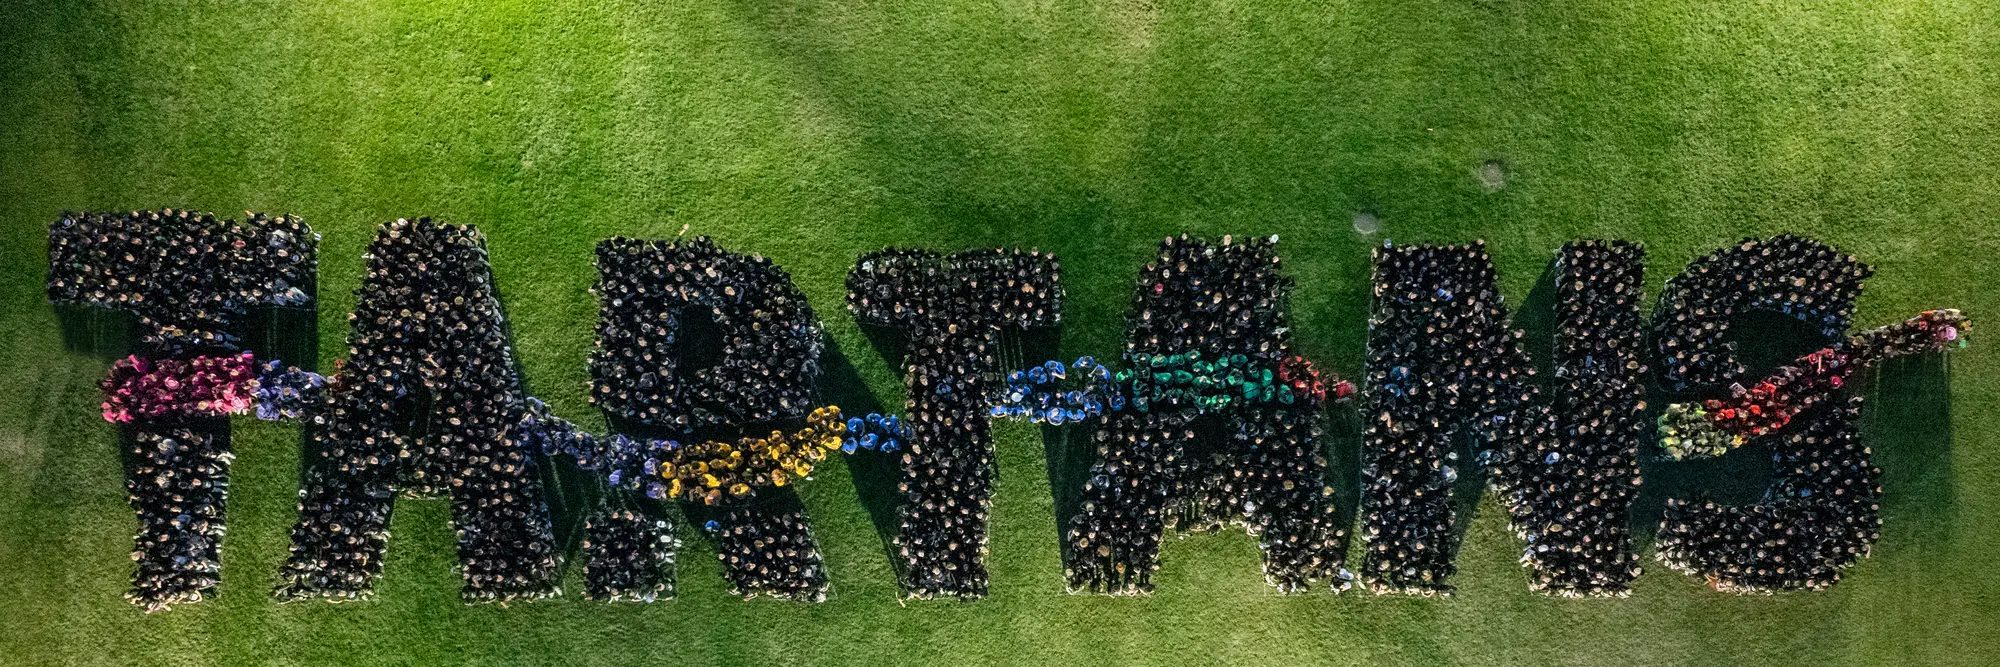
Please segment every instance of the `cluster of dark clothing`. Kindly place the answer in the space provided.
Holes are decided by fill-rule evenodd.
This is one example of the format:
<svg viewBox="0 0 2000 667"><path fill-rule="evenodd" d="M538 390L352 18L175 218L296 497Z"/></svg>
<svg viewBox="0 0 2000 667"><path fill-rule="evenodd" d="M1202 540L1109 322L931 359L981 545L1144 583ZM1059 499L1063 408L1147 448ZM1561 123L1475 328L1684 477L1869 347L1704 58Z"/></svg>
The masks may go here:
<svg viewBox="0 0 2000 667"><path fill-rule="evenodd" d="M585 559L585 596L593 600L647 602L674 598L675 561L679 543L673 523L669 519L650 515L628 507L604 505L586 519L584 545Z"/></svg>
<svg viewBox="0 0 2000 667"><path fill-rule="evenodd" d="M398 219L382 228L367 251L367 269L350 322L349 352L309 415L310 452L289 557L281 573L279 596L349 598L368 596L380 571L396 493L450 495L465 601L502 601L558 594L555 540L535 463L512 429L522 420L526 404L492 277L483 237L475 228Z"/></svg>
<svg viewBox="0 0 2000 667"><path fill-rule="evenodd" d="M671 241L612 238L597 245L599 280L593 290L600 302L596 349L590 363L593 402L614 417L681 433L709 427L737 426L802 418L816 401L823 338L820 321L787 272L765 258L726 252L705 237ZM689 340L699 323L718 340Z"/></svg>
<svg viewBox="0 0 2000 667"><path fill-rule="evenodd" d="M127 490L139 521L132 557L137 567L126 598L152 611L168 609L173 604L198 602L218 585L221 573L220 550L225 531L225 509L229 482L228 469L232 457L225 418L207 418L199 421L137 429L131 435Z"/></svg>
<svg viewBox="0 0 2000 667"><path fill-rule="evenodd" d="M1555 265L1554 373L1548 435L1510 443L1516 448L1496 451L1493 482L1510 512L1512 529L1525 545L1521 563L1531 569L1529 588L1564 597L1624 596L1640 570L1629 518L1641 484L1638 456L1643 420L1646 367L1641 360L1644 331L1639 308L1644 285L1644 250L1625 241L1583 241L1566 244L1558 253Z"/></svg>
<svg viewBox="0 0 2000 667"><path fill-rule="evenodd" d="M318 234L297 217L248 214L244 221L218 219L211 214L166 210L118 213L66 213L49 226L47 293L52 303L106 308L136 314L141 350L113 368L105 383L105 418L122 424L128 445L127 488L140 525L133 555L137 565L129 598L153 611L200 599L217 585L231 451L226 420L218 417L247 408L252 399L241 334L250 308L309 305L315 289Z"/></svg>
<svg viewBox="0 0 2000 667"><path fill-rule="evenodd" d="M1071 590L1124 595L1151 592L1161 539L1171 525L1195 531L1240 523L1264 547L1266 580L1282 591L1304 590L1319 580L1343 589L1351 577L1340 566L1348 538L1338 519L1325 478L1327 463L1320 444L1319 409L1326 392L1316 373L1289 360L1288 300L1292 282L1281 273L1274 237L1216 243L1184 236L1163 240L1157 259L1141 272L1134 309L1128 314L1125 358L1132 366L1132 410L1112 410L1091 421L1095 458L1075 513L1065 530L1066 582ZM1213 375L1224 379L1204 388L1196 380ZM1275 370L1288 365L1290 380L1278 381ZM1192 364L1210 364L1210 370L1194 374Z"/></svg>
<svg viewBox="0 0 2000 667"><path fill-rule="evenodd" d="M1763 241L1748 239L1698 259L1665 285L1651 321L1652 341L1666 389L1676 392L1710 390L1738 381L1746 369L1735 357L1736 345L1727 332L1742 313L1757 309L1782 313L1806 323L1830 342L1842 336L1849 326L1854 304L1873 268L1816 240L1790 235L1779 235Z"/></svg>
<svg viewBox="0 0 2000 667"><path fill-rule="evenodd" d="M1551 430L1537 410L1534 370L1519 342L1520 333L1511 329L1484 242L1469 244L1384 247L1374 251L1374 295L1366 364L1367 401L1362 468L1362 536L1366 544L1361 567L1362 582L1375 593L1448 594L1460 535L1456 534L1454 494L1462 466L1479 465L1461 456L1461 443L1477 442L1494 451L1519 451ZM1478 489L1469 489L1463 496L1476 497Z"/></svg>
<svg viewBox="0 0 2000 667"><path fill-rule="evenodd" d="M760 596L804 602L822 602L831 588L822 554L812 534L807 514L798 507L787 507L768 498L758 502L724 507L719 515L702 525L717 549L717 555L732 593L747 599Z"/></svg>
<svg viewBox="0 0 2000 667"><path fill-rule="evenodd" d="M968 251L945 256L930 251L889 249L863 255L847 279L850 308L859 323L894 329L906 342L905 373L907 438L902 438L900 528L894 540L904 595L912 597L984 597L988 586L986 559L993 469L989 397L997 392L1002 329L1053 327L1060 323L1060 266L1053 254L1015 250Z"/></svg>
<svg viewBox="0 0 2000 667"><path fill-rule="evenodd" d="M1879 472L1855 437L1860 398L1830 391L1772 441L1778 480L1760 501L1745 505L1725 505L1708 498L1670 499L1658 535L1659 559L1668 566L1703 578L1714 588L1741 592L1823 587L1837 580L1839 571L1864 555L1879 533ZM1833 343L1848 329L1856 298L1874 269L1818 241L1782 234L1766 240L1748 239L1703 257L1667 283L1653 317L1652 341L1668 390L1745 397L1744 368L1729 331L1737 317L1750 310L1776 311L1800 320ZM1672 455L1715 455L1760 436L1753 427L1743 434L1717 429L1735 420L1677 403L1662 421L1663 443ZM1675 422L1700 428L1669 428Z"/></svg>
<svg viewBox="0 0 2000 667"><path fill-rule="evenodd" d="M262 305L302 305L311 303L317 269L317 234L298 217L249 213L246 221L220 220L210 214L170 210L101 214L65 214L51 225L49 237L50 263L47 291L52 302L105 307L138 315L143 347L154 357L184 357L217 350L232 351L240 347L239 328L249 308Z"/></svg>
<svg viewBox="0 0 2000 667"><path fill-rule="evenodd" d="M823 330L788 273L762 257L725 252L707 238L665 241L613 238L598 245L600 315L590 398L625 435L591 436L524 395L483 242L475 228L404 220L384 226L369 248L346 358L328 379L243 351L239 325L251 307L310 304L319 236L296 218L252 215L246 223L173 211L66 215L50 226L49 299L137 313L146 353L119 363L106 383L105 418L127 424L128 491L139 520L132 601L152 609L203 599L218 583L230 460L227 413L308 420L309 458L279 597L364 598L380 573L395 496L449 495L466 602L502 601L558 595L557 549L534 451L568 455L609 482L603 501L585 522L586 594L593 599L650 601L673 597L677 530L654 501L678 501L715 546L733 593L820 602L830 592L823 558L791 490L829 450L899 458L897 571L907 597L984 597L993 468L992 417L1089 427L1095 458L1064 532L1065 580L1072 592L1149 593L1164 533L1241 526L1261 542L1266 580L1281 592L1348 588L1347 533L1327 482L1320 408L1353 390L1290 352L1287 278L1270 239L1166 239L1140 277L1119 372L1086 357L1070 365L1052 361L1001 376L1002 331L1060 324L1060 265L1052 254L1004 249L943 254L891 248L862 256L847 279L849 307L862 324L893 329L905 344L906 415L843 419L835 407L817 407ZM1543 386L1509 322L1484 243L1377 249L1367 356L1360 583L1378 593L1448 594L1459 540L1460 466L1487 467L1510 512L1533 589L1565 596L1625 595L1640 570L1628 519L1641 482L1638 463L1647 361L1659 364L1667 389L1697 399L1672 405L1660 424L1669 454L1718 454L1760 437L1772 443L1777 483L1755 504L1670 499L1659 531L1660 561L1738 593L1827 587L1879 537L1879 473L1857 433L1860 398L1841 391L1855 370L1893 356L1963 345L1964 317L1944 310L1843 339L1746 388L1729 327L1750 309L1785 313L1838 340L1871 268L1814 240L1784 235L1715 251L1668 283L1647 333L1639 317L1645 253L1629 242L1574 241L1559 252L1555 274L1554 378ZM1462 462L1466 442L1485 452Z"/></svg>

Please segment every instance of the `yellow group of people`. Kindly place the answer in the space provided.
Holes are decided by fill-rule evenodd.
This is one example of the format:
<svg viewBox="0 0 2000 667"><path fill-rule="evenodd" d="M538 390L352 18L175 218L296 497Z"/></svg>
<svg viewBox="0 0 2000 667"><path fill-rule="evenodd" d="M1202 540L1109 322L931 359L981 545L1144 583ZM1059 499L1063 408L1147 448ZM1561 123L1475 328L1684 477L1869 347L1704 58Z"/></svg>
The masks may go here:
<svg viewBox="0 0 2000 667"><path fill-rule="evenodd" d="M670 461L662 461L653 472L665 480L668 497L714 505L726 499L742 499L753 495L760 488L785 485L809 477L814 466L840 447L846 426L838 406L824 406L809 413L804 429L790 433L774 431L765 437L746 437L731 443L710 440L675 450Z"/></svg>

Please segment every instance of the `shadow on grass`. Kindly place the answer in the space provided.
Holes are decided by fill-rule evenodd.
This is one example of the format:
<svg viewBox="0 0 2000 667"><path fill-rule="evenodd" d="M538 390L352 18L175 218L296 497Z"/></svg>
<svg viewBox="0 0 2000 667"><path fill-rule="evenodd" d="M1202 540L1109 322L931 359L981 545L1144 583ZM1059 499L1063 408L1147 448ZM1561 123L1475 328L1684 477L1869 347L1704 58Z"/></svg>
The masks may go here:
<svg viewBox="0 0 2000 667"><path fill-rule="evenodd" d="M1556 260L1552 257L1522 302L1510 314L1510 321L1513 328L1522 332L1521 347L1537 370L1536 381L1543 391L1545 400L1552 399L1554 370L1556 365L1555 346L1559 323L1556 280L1558 275Z"/></svg>
<svg viewBox="0 0 2000 667"><path fill-rule="evenodd" d="M898 510L902 498L897 488L900 481L900 455L858 451L844 457L857 498L869 515L885 556L894 568L900 562L892 540L901 526ZM858 370L840 345L829 337L821 361L823 375L821 392L823 404L838 405L846 417L860 417L872 413L885 413L884 407L868 390ZM888 357L900 366L901 357L899 350L896 357ZM878 353L883 343L876 342ZM864 331L878 327L863 326Z"/></svg>
<svg viewBox="0 0 2000 667"><path fill-rule="evenodd" d="M310 300L305 306L262 306L249 309L245 322L244 344L260 361L281 360L286 364L311 372L317 372L319 366L320 340L318 303L319 291L316 277L301 287Z"/></svg>
<svg viewBox="0 0 2000 667"><path fill-rule="evenodd" d="M64 304L52 304L58 320L62 340L67 350L101 359L117 359L137 351L137 343L140 338L136 316L126 312L95 307Z"/></svg>
<svg viewBox="0 0 2000 667"><path fill-rule="evenodd" d="M1892 548L1914 547L1915 551L1945 552L1931 547L1947 544L1955 537L1958 515L1952 472L1952 451L1955 437L1950 390L1951 360L1948 355L1928 354L1890 360L1878 367L1869 379L1861 424L1862 439L1873 451L1875 464L1882 468L1883 543Z"/></svg>
<svg viewBox="0 0 2000 667"><path fill-rule="evenodd" d="M540 484L553 535L560 569L559 578L567 575L583 537L585 521L591 512L609 500L610 491L599 480L599 473L583 470L573 462L550 456L541 451L526 451L526 456L530 463L529 477ZM507 362L523 397L535 397L532 383L520 356L514 349L518 337L507 308L507 300L496 278L489 276L508 355ZM420 438L429 432L428 423L433 408L427 404L412 407L410 427ZM428 394L420 390L411 394Z"/></svg>
<svg viewBox="0 0 2000 667"><path fill-rule="evenodd" d="M1509 328L1523 333L1518 343L1535 373L1527 382L1541 391L1538 400L1548 406L1554 397L1552 382L1555 359L1555 338L1558 333L1556 266L1555 258L1551 257L1524 300L1507 314ZM1468 437L1454 444L1457 460L1446 462L1460 472L1453 486L1454 521L1452 547L1459 548L1479 515L1483 495L1493 480L1493 471L1483 464L1489 448L1475 437Z"/></svg>
<svg viewBox="0 0 2000 667"><path fill-rule="evenodd" d="M1091 448L1092 432L1100 420L1088 419L1081 424L1058 426L1043 424L1038 429L1043 445L1043 457L1053 505L1055 539L1059 549L1064 543L1064 533L1071 520L1080 512L1083 484L1088 477L1092 454ZM1016 352L1016 358L997 370L1003 381L1007 373L1051 360L1073 361L1060 359L1061 327L1041 327L1023 330L1009 330L1005 335L1013 344L1006 347Z"/></svg>
<svg viewBox="0 0 2000 667"><path fill-rule="evenodd" d="M1349 538L1340 544L1341 552L1334 555L1338 562L1345 563L1353 542L1354 530L1359 517L1362 494L1363 435L1365 424L1359 411L1360 403L1352 399L1345 403L1334 403L1326 408L1323 423L1325 429L1323 450L1328 460L1326 483L1335 491L1331 499L1335 504L1336 525L1349 531Z"/></svg>

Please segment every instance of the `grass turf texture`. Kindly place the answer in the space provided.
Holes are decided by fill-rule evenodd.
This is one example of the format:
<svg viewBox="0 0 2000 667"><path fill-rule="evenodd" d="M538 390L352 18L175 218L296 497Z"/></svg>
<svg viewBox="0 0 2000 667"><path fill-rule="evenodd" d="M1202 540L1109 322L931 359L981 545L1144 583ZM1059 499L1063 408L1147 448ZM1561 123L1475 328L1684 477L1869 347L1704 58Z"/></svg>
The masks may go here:
<svg viewBox="0 0 2000 667"><path fill-rule="evenodd" d="M1999 644L2000 448L1995 447L2000 358L1985 341L1950 362L1897 363L1875 378L1864 426L1886 475L1885 534L1872 557L1829 592L1760 597L1723 596L1650 561L1630 600L1562 601L1529 593L1499 506L1489 496L1471 522L1454 599L1271 594L1260 580L1256 545L1240 533L1168 541L1157 596L1130 600L1062 595L1048 454L1060 472L1088 464L1030 426L1000 426L990 600L898 604L887 557L845 464L831 463L802 491L833 574L836 600L811 606L728 598L707 543L693 539L681 555L679 600L641 607L584 602L574 556L564 600L502 607L460 605L444 501L403 502L376 602L279 605L268 595L285 552L300 459L297 429L239 419L221 597L150 617L124 602L131 532L114 432L94 408L107 352L65 342L56 312L44 302L45 225L64 209L196 208L300 213L325 233L318 350L322 369L341 354L364 245L383 220L428 215L485 229L528 382L562 414L602 427L583 399L593 318L591 246L608 235L671 236L683 226L785 265L817 306L847 366L845 393L899 406L898 377L844 313L842 276L858 253L893 243L947 249L1015 244L1060 252L1069 296L1060 354L1114 352L1135 273L1164 234L1283 234L1300 351L1352 377L1361 365L1372 244L1487 239L1516 308L1564 240L1595 236L1645 241L1653 290L1694 256L1743 236L1798 231L1857 254L1880 269L1859 303L1858 327L1889 323L1931 306L2000 314L1992 280L2000 266L2000 6L1985 1L1768 1L926 2L62 2L17 0L0 29L0 600L0 664L1102 664L1977 664ZM1712 468L1648 467L1652 501L1669 485L1761 487L1761 463L1740 453ZM1351 462L1359 430L1336 419L1332 446ZM1354 211L1379 214L1382 233L1355 234ZM1506 186L1493 192L1478 172L1498 160Z"/></svg>

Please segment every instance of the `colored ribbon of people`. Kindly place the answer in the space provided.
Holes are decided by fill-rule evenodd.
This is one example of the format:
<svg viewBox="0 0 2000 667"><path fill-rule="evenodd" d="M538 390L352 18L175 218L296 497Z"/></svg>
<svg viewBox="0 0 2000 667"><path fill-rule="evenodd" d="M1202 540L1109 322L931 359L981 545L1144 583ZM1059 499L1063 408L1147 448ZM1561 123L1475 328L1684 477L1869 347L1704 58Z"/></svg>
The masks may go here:
<svg viewBox="0 0 2000 667"><path fill-rule="evenodd" d="M1559 324L1550 404L1508 318L1483 243L1378 249L1366 377L1360 574L1345 570L1347 539L1327 487L1319 409L1357 396L1357 388L1290 350L1289 289L1271 239L1167 238L1141 276L1118 369L1087 356L1002 370L1000 332L1060 323L1060 265L1043 252L885 250L862 256L847 280L856 321L906 335L906 411L851 416L818 400L824 331L788 273L764 257L726 252L707 239L608 239L597 247L599 335L590 363L590 401L605 413L608 433L586 431L523 390L480 233L472 227L402 219L384 226L370 247L346 356L327 377L257 352L240 334L252 308L294 308L315 303L318 235L295 217L252 214L243 222L172 211L66 215L50 226L50 301L136 313L141 349L114 362L102 382L102 417L131 433L130 503L139 519L131 600L151 611L203 599L219 584L233 414L305 422L312 448L278 597L346 600L372 595L397 494L451 497L467 603L558 596L558 558L539 466L560 458L591 474L600 492L585 522L586 596L604 601L671 599L679 516L712 537L732 593L820 601L831 589L808 516L791 492L832 455L895 457L903 498L894 545L906 597L983 597L992 458L988 419L1087 426L1097 453L1064 536L1066 585L1073 591L1148 593L1164 531L1241 524L1264 547L1266 580L1283 592L1362 584L1376 593L1450 594L1456 543L1452 496L1460 435L1475 435L1521 542L1532 589L1565 596L1625 595L1638 570L1628 518L1638 488L1643 376L1655 361L1668 388L1696 396L1667 406L1657 420L1659 449L1671 460L1721 455L1760 438L1781 436L1774 493L1750 506L1671 498L1660 531L1660 560L1729 592L1766 592L1829 586L1879 535L1878 475L1854 429L1856 374L1887 359L1966 347L1971 322L1948 308L1847 336L1855 296L1873 269L1816 241L1786 235L1742 242L1699 259L1668 283L1646 333L1639 317L1644 251L1630 242L1572 242L1557 253ZM1815 327L1833 343L1748 384L1725 331L1747 310L1775 311ZM719 360L692 361L688 322L719 327ZM1229 441L1206 449L1196 441L1196 418L1218 415ZM1787 534L1776 548L1754 535Z"/></svg>

